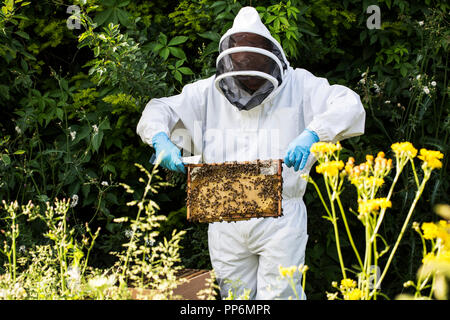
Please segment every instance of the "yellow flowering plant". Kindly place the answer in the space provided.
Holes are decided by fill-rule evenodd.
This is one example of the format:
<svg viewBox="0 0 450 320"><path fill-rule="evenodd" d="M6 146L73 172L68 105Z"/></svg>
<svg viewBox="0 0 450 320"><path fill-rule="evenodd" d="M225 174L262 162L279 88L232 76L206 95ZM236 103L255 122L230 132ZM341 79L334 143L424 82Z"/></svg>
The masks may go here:
<svg viewBox="0 0 450 320"><path fill-rule="evenodd" d="M394 170L393 159L387 159L384 152L379 152L375 158L372 154L366 156L365 162L356 165L353 157L349 158L345 164L340 158L342 147L339 142L335 143L318 142L312 145L311 150L318 161L315 171L323 176L328 203L326 201L316 182L308 175L301 176L314 186L325 209L326 215L323 217L332 223L336 242L336 248L343 280L340 286L332 285L340 291L333 293L328 293L328 299L361 299L365 300L376 299L378 295L383 295L380 290L380 285L385 277L418 201L433 170L441 167L443 154L437 151L421 149L419 157L416 148L409 142L394 143L391 147L395 158L395 175L386 196L381 198L378 194L380 189L385 183L385 178ZM414 199L405 218L401 229L393 246L389 245L379 232L387 209L392 207L391 199L394 188L403 170L409 162L411 165L417 188ZM364 254L361 255L354 241L347 219L347 215L342 204L340 196L344 189L345 180L349 181L356 189L357 195L357 212L350 208L351 212L355 214L364 227L365 240ZM357 267L351 269L346 267L342 256L340 234L338 222L341 218L348 239L357 260ZM423 177L420 182L413 160L417 156L422 162ZM386 262L381 270L379 263L380 259L384 254L389 254ZM355 274L357 278L356 282L347 276L348 271Z"/></svg>
<svg viewBox="0 0 450 320"><path fill-rule="evenodd" d="M437 222L425 222L421 224L414 222L413 229L418 233L421 238L423 247L423 253L422 266L418 269L416 282L408 281L403 285L406 287L413 287L415 291L414 295L409 295L403 294L398 296L397 299L431 299L434 295L435 299L448 300L450 297L447 283L450 278L450 205L439 205L436 209L437 213L441 215L444 219Z"/></svg>
<svg viewBox="0 0 450 320"><path fill-rule="evenodd" d="M287 279L288 282L293 291L296 299L304 300L304 293L306 281L306 273L309 269L307 265L303 265L297 266L284 267L279 264L279 273L281 279ZM302 278L302 291L300 295L297 291L296 286L296 282L301 280ZM296 274L298 270L298 274Z"/></svg>

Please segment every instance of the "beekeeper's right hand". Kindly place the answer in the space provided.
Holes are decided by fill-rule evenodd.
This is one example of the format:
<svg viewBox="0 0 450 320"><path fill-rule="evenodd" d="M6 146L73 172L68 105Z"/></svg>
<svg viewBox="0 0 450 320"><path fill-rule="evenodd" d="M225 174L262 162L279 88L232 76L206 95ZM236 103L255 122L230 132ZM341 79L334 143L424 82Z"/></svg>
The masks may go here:
<svg viewBox="0 0 450 320"><path fill-rule="evenodd" d="M163 167L170 170L179 172L186 173L185 168L181 159L181 152L170 140L166 133L162 132L158 132L152 139L152 143L156 153L156 158L157 160L162 152L162 156L160 164Z"/></svg>

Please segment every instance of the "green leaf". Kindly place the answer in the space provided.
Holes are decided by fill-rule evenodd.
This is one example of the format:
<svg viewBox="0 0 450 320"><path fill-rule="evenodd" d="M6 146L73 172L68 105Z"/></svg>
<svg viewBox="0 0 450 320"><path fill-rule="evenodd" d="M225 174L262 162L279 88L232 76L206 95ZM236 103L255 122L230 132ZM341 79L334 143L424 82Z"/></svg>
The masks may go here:
<svg viewBox="0 0 450 320"><path fill-rule="evenodd" d="M310 31L306 29L299 27L298 30L299 31L302 33L304 33L308 34L312 36L317 36L317 34Z"/></svg>
<svg viewBox="0 0 450 320"><path fill-rule="evenodd" d="M10 157L6 154L1 154L0 158L4 163L5 165L9 165L11 162Z"/></svg>
<svg viewBox="0 0 450 320"><path fill-rule="evenodd" d="M406 77L407 73L408 73L408 69L406 65L401 65L400 70L401 75L404 77Z"/></svg>
<svg viewBox="0 0 450 320"><path fill-rule="evenodd" d="M186 36L177 36L170 40L170 41L168 45L169 46L173 46L181 44L187 41L188 39L188 37Z"/></svg>
<svg viewBox="0 0 450 320"><path fill-rule="evenodd" d="M204 51L203 50L203 55L205 56L209 55L218 51L218 46L216 42L211 42L211 44L210 42Z"/></svg>
<svg viewBox="0 0 450 320"><path fill-rule="evenodd" d="M56 111L56 116L61 120L63 120L64 116L64 113L62 109L61 108L57 108Z"/></svg>
<svg viewBox="0 0 450 320"><path fill-rule="evenodd" d="M174 75L175 79L179 81L181 84L182 80L182 76L181 73L176 70L175 69Z"/></svg>
<svg viewBox="0 0 450 320"><path fill-rule="evenodd" d="M157 43L153 46L152 51L157 53L158 52L163 48L165 47L164 45L160 43Z"/></svg>
<svg viewBox="0 0 450 320"><path fill-rule="evenodd" d="M14 33L20 36L25 39L29 40L30 38L28 34L26 32L22 31L18 30L20 31L17 31Z"/></svg>
<svg viewBox="0 0 450 320"><path fill-rule="evenodd" d="M168 57L170 52L169 50L170 49L166 47L162 49L159 53L160 56L165 60L167 60Z"/></svg>
<svg viewBox="0 0 450 320"><path fill-rule="evenodd" d="M97 152L98 151L102 141L103 137L103 131L100 131L99 129L98 133L94 134L92 138L92 146L94 150L95 151Z"/></svg>
<svg viewBox="0 0 450 320"><path fill-rule="evenodd" d="M190 68L186 67L181 67L177 69L182 73L186 75L194 75L193 71Z"/></svg>
<svg viewBox="0 0 450 320"><path fill-rule="evenodd" d="M277 30L281 29L280 28L280 19L276 19L274 22L274 28Z"/></svg>
<svg viewBox="0 0 450 320"><path fill-rule="evenodd" d="M104 119L99 125L99 130L108 130L112 129L110 127L110 123L108 118Z"/></svg>
<svg viewBox="0 0 450 320"><path fill-rule="evenodd" d="M15 155L20 155L25 153L25 150L18 150L13 153Z"/></svg>
<svg viewBox="0 0 450 320"><path fill-rule="evenodd" d="M105 23L109 19L113 12L113 9L110 8L106 10L101 12L97 15L95 16L94 21L98 26L99 26Z"/></svg>
<svg viewBox="0 0 450 320"><path fill-rule="evenodd" d="M98 57L100 53L100 48L101 47L97 46L96 47L95 46L93 50L94 54L94 57Z"/></svg>
<svg viewBox="0 0 450 320"><path fill-rule="evenodd" d="M121 24L127 27L130 27L131 25L131 21L130 21L128 13L126 11L119 9L117 9L117 15L119 20Z"/></svg>
<svg viewBox="0 0 450 320"><path fill-rule="evenodd" d="M212 5L209 7L212 8L219 6L225 6L227 5L226 1L214 1Z"/></svg>
<svg viewBox="0 0 450 320"><path fill-rule="evenodd" d="M169 50L172 55L180 59L186 60L186 56L183 50L179 48L175 47L168 47Z"/></svg>
<svg viewBox="0 0 450 320"><path fill-rule="evenodd" d="M7 100L9 100L10 97L9 92L9 87L5 85L0 85L0 95L4 97Z"/></svg>
<svg viewBox="0 0 450 320"><path fill-rule="evenodd" d="M175 64L175 68L179 68L184 62L186 60L180 59L182 60L177 60Z"/></svg>
<svg viewBox="0 0 450 320"><path fill-rule="evenodd" d="M24 59L22 57L21 61L21 65L22 69L26 72L28 71L28 65Z"/></svg>
<svg viewBox="0 0 450 320"><path fill-rule="evenodd" d="M114 174L116 174L116 171L114 166L110 164L105 164L103 167L103 172L106 173L109 171L113 173Z"/></svg>
<svg viewBox="0 0 450 320"><path fill-rule="evenodd" d="M130 2L130 0L127 0L123 1L116 6L118 7L123 7L127 6Z"/></svg>
<svg viewBox="0 0 450 320"><path fill-rule="evenodd" d="M289 26L290 25L288 20L284 17L280 17L281 24L282 23L285 25Z"/></svg>
<svg viewBox="0 0 450 320"><path fill-rule="evenodd" d="M112 193L108 192L106 195L106 200L108 200L112 203L118 205L119 205L118 199L117 199L116 195L115 195ZM114 171L115 173L115 170Z"/></svg>
<svg viewBox="0 0 450 320"><path fill-rule="evenodd" d="M270 16L269 16L265 22L267 24L269 24L274 21L277 17L272 15Z"/></svg>
<svg viewBox="0 0 450 320"><path fill-rule="evenodd" d="M218 41L220 40L220 36L219 33L211 31L207 31L207 32L197 34L200 36L200 37L214 41Z"/></svg>
<svg viewBox="0 0 450 320"><path fill-rule="evenodd" d="M160 34L158 38L158 41L165 46L166 44L167 46L167 36L165 34L161 33Z"/></svg>

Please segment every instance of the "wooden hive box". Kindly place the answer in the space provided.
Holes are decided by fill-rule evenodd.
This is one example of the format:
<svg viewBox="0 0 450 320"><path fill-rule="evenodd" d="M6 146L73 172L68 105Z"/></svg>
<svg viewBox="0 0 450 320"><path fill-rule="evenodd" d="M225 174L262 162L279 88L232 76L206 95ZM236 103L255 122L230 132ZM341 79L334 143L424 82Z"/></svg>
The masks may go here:
<svg viewBox="0 0 450 320"><path fill-rule="evenodd" d="M187 164L187 219L191 221L206 222L231 221L247 220L251 218L264 217L278 217L282 215L282 159L275 160L259 160L247 162L231 162L207 164Z"/></svg>

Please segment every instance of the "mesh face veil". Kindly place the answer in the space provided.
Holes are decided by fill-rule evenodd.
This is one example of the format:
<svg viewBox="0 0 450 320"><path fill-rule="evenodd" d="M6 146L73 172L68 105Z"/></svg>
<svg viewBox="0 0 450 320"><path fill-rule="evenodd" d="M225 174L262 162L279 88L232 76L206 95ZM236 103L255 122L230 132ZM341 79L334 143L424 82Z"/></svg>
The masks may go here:
<svg viewBox="0 0 450 320"><path fill-rule="evenodd" d="M216 75L215 84L217 89L235 106L240 110L249 110L261 104L270 98L283 81L283 75L287 67L282 53L276 44L267 38L258 34L250 32L237 32L229 35L222 39L219 48L219 55L216 61Z"/></svg>

